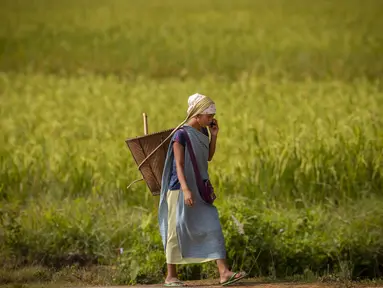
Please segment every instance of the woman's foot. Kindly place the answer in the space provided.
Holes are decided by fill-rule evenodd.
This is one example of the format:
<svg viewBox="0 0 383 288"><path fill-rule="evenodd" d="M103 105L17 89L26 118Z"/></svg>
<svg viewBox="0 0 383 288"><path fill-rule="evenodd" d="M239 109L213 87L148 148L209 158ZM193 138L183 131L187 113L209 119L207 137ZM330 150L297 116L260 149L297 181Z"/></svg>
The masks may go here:
<svg viewBox="0 0 383 288"><path fill-rule="evenodd" d="M223 285L228 285L232 283L234 283L247 276L248 275L244 272L234 272L227 270L221 275L220 276L220 284Z"/></svg>

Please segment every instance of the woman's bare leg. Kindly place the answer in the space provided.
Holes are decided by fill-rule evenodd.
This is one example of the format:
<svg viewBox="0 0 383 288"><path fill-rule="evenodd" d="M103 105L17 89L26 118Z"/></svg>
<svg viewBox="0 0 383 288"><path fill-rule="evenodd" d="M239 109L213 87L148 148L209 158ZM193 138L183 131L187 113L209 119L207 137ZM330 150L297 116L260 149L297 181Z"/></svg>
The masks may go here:
<svg viewBox="0 0 383 288"><path fill-rule="evenodd" d="M168 283L172 282L179 281L177 278L176 265L174 264L167 264L167 276L165 282Z"/></svg>

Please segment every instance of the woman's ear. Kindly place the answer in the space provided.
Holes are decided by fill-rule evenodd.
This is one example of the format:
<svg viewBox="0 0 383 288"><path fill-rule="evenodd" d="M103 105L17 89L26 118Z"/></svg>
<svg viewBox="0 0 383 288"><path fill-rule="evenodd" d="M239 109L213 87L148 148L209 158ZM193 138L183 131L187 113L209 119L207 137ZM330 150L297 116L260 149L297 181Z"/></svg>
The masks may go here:
<svg viewBox="0 0 383 288"><path fill-rule="evenodd" d="M201 115L199 113L198 116L197 114L195 118L198 124L201 125L200 122Z"/></svg>

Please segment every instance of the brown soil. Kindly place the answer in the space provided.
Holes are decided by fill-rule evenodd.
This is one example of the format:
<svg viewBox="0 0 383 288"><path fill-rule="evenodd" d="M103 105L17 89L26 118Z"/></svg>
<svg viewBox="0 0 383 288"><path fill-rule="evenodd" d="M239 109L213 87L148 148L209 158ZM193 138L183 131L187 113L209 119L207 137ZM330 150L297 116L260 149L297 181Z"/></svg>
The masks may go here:
<svg viewBox="0 0 383 288"><path fill-rule="evenodd" d="M263 282L259 280L250 279L246 279L226 287L240 287L244 288L248 287L267 288L331 288L362 288L383 287L383 285L379 285L348 283L341 283L343 282L335 283L305 283L289 282L273 283L267 282ZM211 288L218 287L223 287L218 284L217 280L201 280L197 281L189 281L183 282L189 287L207 287ZM160 284L155 284L151 285L147 285L125 286L109 286L104 288L125 288L132 287L147 288L166 287ZM96 288L96 287L88 287L89 288ZM103 287L97 287L97 288L101 288Z"/></svg>

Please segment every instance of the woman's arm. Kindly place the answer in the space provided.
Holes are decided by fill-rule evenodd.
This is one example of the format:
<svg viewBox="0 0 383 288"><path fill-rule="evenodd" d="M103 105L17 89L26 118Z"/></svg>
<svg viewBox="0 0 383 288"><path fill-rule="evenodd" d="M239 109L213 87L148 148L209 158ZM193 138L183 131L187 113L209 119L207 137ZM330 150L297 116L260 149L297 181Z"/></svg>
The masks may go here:
<svg viewBox="0 0 383 288"><path fill-rule="evenodd" d="M174 155L176 163L177 176L181 186L181 190L183 191L184 195L184 200L185 204L189 206L193 206L194 201L190 189L189 189L187 184L185 175L184 170L185 149L183 145L177 142L174 142L173 147Z"/></svg>

